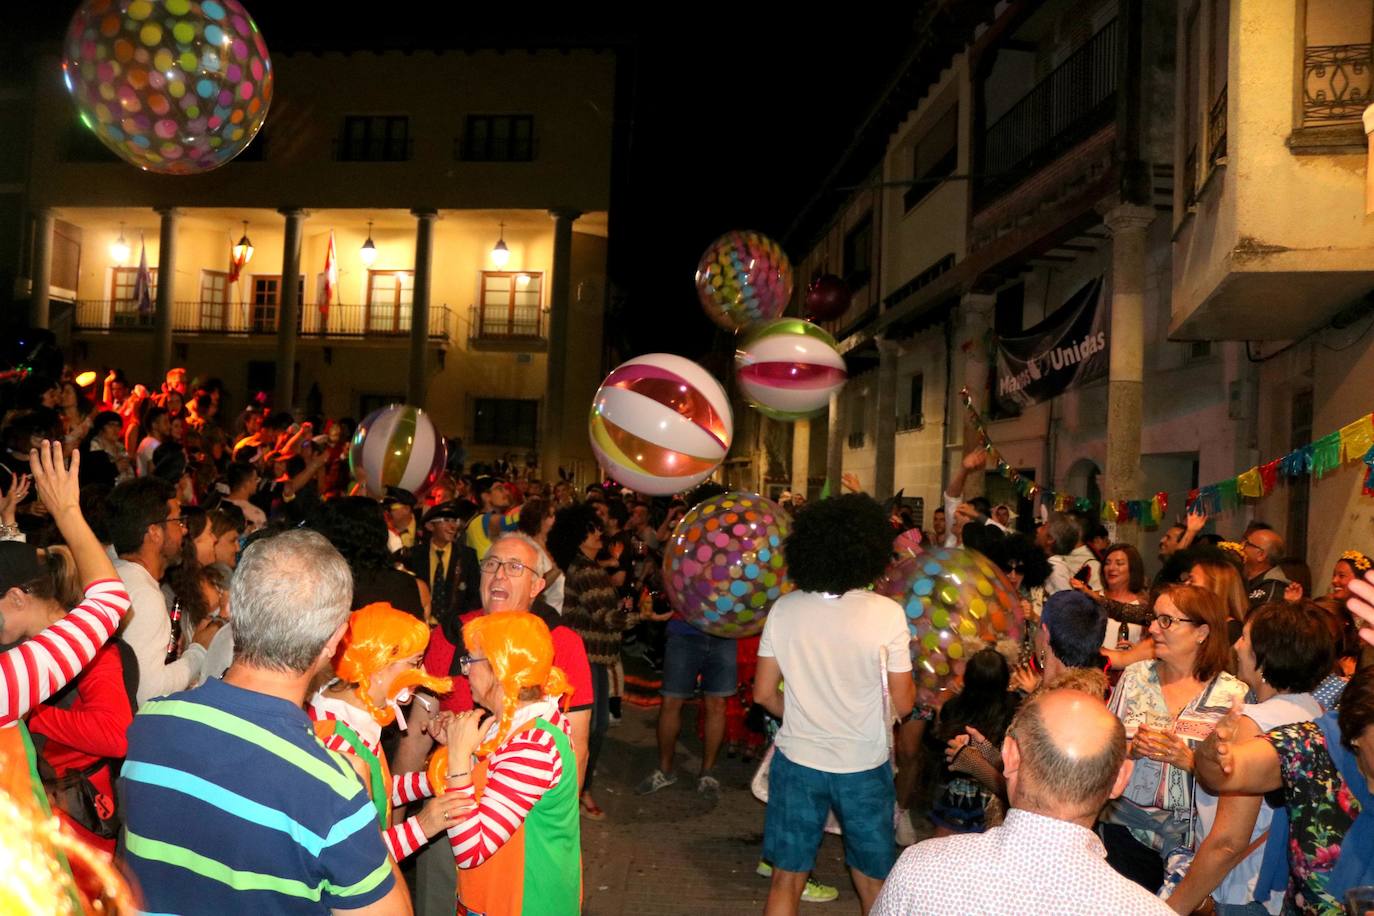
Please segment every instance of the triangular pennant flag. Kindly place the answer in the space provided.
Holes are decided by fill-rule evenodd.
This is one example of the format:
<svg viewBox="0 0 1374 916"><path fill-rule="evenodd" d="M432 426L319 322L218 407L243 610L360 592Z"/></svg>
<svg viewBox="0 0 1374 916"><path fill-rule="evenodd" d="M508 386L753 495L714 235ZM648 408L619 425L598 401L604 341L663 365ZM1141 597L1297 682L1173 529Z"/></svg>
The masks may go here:
<svg viewBox="0 0 1374 916"><path fill-rule="evenodd" d="M1261 498L1264 494L1263 482L1258 467L1254 467L1238 476L1237 480L1239 496L1248 498Z"/></svg>
<svg viewBox="0 0 1374 916"><path fill-rule="evenodd" d="M819 494L818 499L823 500L830 497L831 491L831 487L830 480L827 476L823 484Z"/></svg>
<svg viewBox="0 0 1374 916"><path fill-rule="evenodd" d="M1194 506L1201 497L1201 492L1200 488L1194 488L1189 491L1185 503L1185 511L1192 511ZM1206 511L1200 508L1199 511Z"/></svg>
<svg viewBox="0 0 1374 916"><path fill-rule="evenodd" d="M1104 500L1102 504L1101 517L1102 521L1110 523L1116 521L1117 505L1115 501L1111 500Z"/></svg>
<svg viewBox="0 0 1374 916"><path fill-rule="evenodd" d="M1219 506L1219 511L1226 512L1237 508L1239 504L1239 498L1237 478L1230 478L1217 484L1216 489Z"/></svg>
<svg viewBox="0 0 1374 916"><path fill-rule="evenodd" d="M1274 488L1277 484L1280 463L1281 459L1276 459L1268 463L1260 466L1259 468L1263 489L1263 494L1268 495Z"/></svg>
<svg viewBox="0 0 1374 916"><path fill-rule="evenodd" d="M1162 520L1167 512L1169 502L1168 493L1163 490L1155 494L1154 500L1157 505L1155 512L1156 520Z"/></svg>

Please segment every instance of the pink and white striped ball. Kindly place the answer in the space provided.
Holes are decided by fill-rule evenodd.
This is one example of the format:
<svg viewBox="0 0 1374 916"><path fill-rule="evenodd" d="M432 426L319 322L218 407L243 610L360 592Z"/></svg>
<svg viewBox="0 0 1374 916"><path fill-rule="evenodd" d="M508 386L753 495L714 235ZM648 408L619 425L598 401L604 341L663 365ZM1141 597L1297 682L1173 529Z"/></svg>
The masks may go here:
<svg viewBox="0 0 1374 916"><path fill-rule="evenodd" d="M845 364L833 337L819 326L799 318L781 318L749 325L738 340L735 359L736 373L741 389L751 405L770 418L789 421L815 416L827 408L831 394L840 389L848 379Z"/></svg>
<svg viewBox="0 0 1374 916"><path fill-rule="evenodd" d="M595 394L589 420L589 435L593 451L608 475L621 484L646 495L668 495L687 490L706 479L719 466L728 451L733 435L732 414L724 388L703 368L690 360L671 354L653 353L631 359L610 372Z"/></svg>
<svg viewBox="0 0 1374 916"><path fill-rule="evenodd" d="M370 413L358 427L350 446L349 455L350 468L356 479L360 477L369 495L379 498L384 495L387 487L397 487L422 497L446 465L447 453L445 441L428 415L419 408L407 405L392 405Z"/></svg>

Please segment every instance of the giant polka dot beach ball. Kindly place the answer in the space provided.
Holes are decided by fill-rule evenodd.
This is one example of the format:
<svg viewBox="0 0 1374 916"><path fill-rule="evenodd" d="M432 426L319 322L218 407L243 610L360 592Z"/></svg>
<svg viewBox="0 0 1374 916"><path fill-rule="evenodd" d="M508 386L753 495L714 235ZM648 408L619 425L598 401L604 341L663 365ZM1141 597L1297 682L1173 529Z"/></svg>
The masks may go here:
<svg viewBox="0 0 1374 916"><path fill-rule="evenodd" d="M181 176L207 171L227 163L247 147L264 122L273 94L273 68L262 34L239 0L84 0L71 19L64 44L63 77L83 123L114 153L142 170Z"/></svg>
<svg viewBox="0 0 1374 916"><path fill-rule="evenodd" d="M593 451L608 475L624 486L648 495L668 495L689 489L704 480L722 463L733 437L732 413L724 389L705 369L690 360L670 354L656 353L628 360L609 374L595 393L589 420L589 435Z"/></svg>
<svg viewBox="0 0 1374 916"><path fill-rule="evenodd" d="M751 322L779 317L788 304L793 289L793 275L790 261L778 242L757 232L736 230L727 233L714 241L701 256L695 276L698 297L709 318L719 326L730 331L739 330Z"/></svg>
<svg viewBox="0 0 1374 916"><path fill-rule="evenodd" d="M670 603L687 621L710 635L739 638L760 633L773 602L794 587L788 576L782 545L791 529L789 516L775 503L753 492L731 492L707 499L694 507L680 520L664 550L663 579Z"/></svg>
<svg viewBox="0 0 1374 916"><path fill-rule="evenodd" d="M982 648L995 647L1004 642L1018 643L1023 635L1024 613L1017 590L997 565L977 551L967 548L933 547L917 555L898 559L874 585L874 590L901 603L907 618L918 702L935 703L940 692L958 686L967 659Z"/></svg>
<svg viewBox="0 0 1374 916"><path fill-rule="evenodd" d="M350 445L349 462L355 478L360 477L369 495L379 498L385 494L387 487L397 487L422 496L445 466L447 457L446 443L429 416L421 409L406 405L393 405L370 413L359 426Z"/></svg>
<svg viewBox="0 0 1374 916"><path fill-rule="evenodd" d="M817 325L798 318L781 318L757 323L745 330L738 341L735 358L736 374L742 391L750 404L769 417L781 420L795 420L816 415L827 408L831 394L840 389L847 379L846 366L831 335Z"/></svg>

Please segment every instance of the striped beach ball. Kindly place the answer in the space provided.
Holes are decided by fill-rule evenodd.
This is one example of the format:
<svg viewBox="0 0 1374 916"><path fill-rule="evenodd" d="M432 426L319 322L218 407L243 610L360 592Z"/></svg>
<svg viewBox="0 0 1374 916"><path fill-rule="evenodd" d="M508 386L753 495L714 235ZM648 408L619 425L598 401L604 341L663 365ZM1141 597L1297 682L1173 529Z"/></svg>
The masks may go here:
<svg viewBox="0 0 1374 916"><path fill-rule="evenodd" d="M391 485L422 496L446 465L446 443L427 413L416 407L405 405L392 405L373 412L365 418L358 428L350 445L349 462L354 477L362 480L369 495L380 498Z"/></svg>
<svg viewBox="0 0 1374 916"><path fill-rule="evenodd" d="M596 392L589 417L589 433L592 449L608 475L624 486L648 495L667 495L687 490L704 480L720 465L729 449L733 433L732 413L724 389L704 368L689 360L672 354L654 353L628 360L609 374Z"/></svg>
<svg viewBox="0 0 1374 916"><path fill-rule="evenodd" d="M726 330L735 331L754 321L775 318L782 314L792 294L793 276L790 260L777 242L757 232L736 230L727 233L714 241L701 256L695 276L696 287L701 304L711 320Z"/></svg>
<svg viewBox="0 0 1374 916"><path fill-rule="evenodd" d="M737 379L746 398L754 407L767 416L781 420L796 420L816 415L827 408L831 394L840 389L847 379L845 364L831 335L816 325L799 318L783 318L752 324L738 339L735 360Z"/></svg>

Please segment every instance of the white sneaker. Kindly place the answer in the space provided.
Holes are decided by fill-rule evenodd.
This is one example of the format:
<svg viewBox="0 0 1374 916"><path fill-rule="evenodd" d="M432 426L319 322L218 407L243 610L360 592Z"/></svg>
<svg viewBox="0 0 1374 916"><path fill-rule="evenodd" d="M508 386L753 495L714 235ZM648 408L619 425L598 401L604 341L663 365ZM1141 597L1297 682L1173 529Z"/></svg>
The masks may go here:
<svg viewBox="0 0 1374 916"><path fill-rule="evenodd" d="M908 811L904 809L899 809L895 818L895 840L898 846L907 847L913 845L919 841Z"/></svg>

